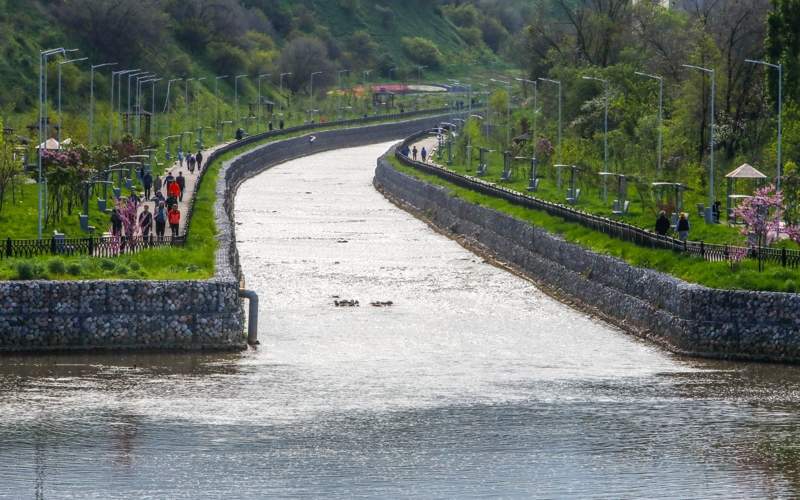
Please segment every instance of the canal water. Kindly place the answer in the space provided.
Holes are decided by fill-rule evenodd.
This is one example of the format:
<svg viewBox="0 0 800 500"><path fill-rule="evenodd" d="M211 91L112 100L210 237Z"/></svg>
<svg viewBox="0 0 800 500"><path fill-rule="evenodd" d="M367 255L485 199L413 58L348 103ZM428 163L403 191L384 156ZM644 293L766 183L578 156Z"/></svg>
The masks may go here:
<svg viewBox="0 0 800 500"><path fill-rule="evenodd" d="M237 238L248 286L261 297L260 350L237 354L20 357L0 359L0 498L123 498L384 497L757 498L797 496L800 485L800 370L786 366L710 362L676 357L550 299L529 282L492 266L386 201L371 185L375 158L389 147L385 144L321 154L276 167L244 184L236 200Z"/></svg>

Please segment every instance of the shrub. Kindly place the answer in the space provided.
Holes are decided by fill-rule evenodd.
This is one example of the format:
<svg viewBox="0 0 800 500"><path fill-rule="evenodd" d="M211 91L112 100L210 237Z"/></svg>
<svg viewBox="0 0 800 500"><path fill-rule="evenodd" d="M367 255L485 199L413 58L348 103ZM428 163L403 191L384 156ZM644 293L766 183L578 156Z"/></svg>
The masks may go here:
<svg viewBox="0 0 800 500"><path fill-rule="evenodd" d="M421 37L402 37L401 42L404 50L412 61L433 68L439 67L442 63L442 55L436 45L431 40Z"/></svg>
<svg viewBox="0 0 800 500"><path fill-rule="evenodd" d="M241 49L225 42L213 42L209 44L209 57L213 64L215 69L220 72L229 74L233 74L238 72L246 67L247 59L246 53Z"/></svg>
<svg viewBox="0 0 800 500"><path fill-rule="evenodd" d="M131 270L136 271L140 270L141 269L141 265L137 262L133 261L135 262L131 262L129 266Z"/></svg>
<svg viewBox="0 0 800 500"><path fill-rule="evenodd" d="M116 265L113 261L106 259L104 259L99 262L100 269L108 271L113 270L116 266Z"/></svg>
<svg viewBox="0 0 800 500"><path fill-rule="evenodd" d="M48 271L52 274L63 274L66 272L66 268L65 264L63 260L57 258L49 261L47 265Z"/></svg>
<svg viewBox="0 0 800 500"><path fill-rule="evenodd" d="M483 41L482 37L482 33L480 29L476 27L465 27L463 28L459 28L458 31L460 35L465 42L469 45L473 47L479 47Z"/></svg>
<svg viewBox="0 0 800 500"><path fill-rule="evenodd" d="M79 263L70 263L66 268L67 275L68 274L74 276L78 276L82 273L82 269Z"/></svg>
<svg viewBox="0 0 800 500"><path fill-rule="evenodd" d="M30 280L35 278L35 269L32 263L26 262L20 262L16 266L17 279L22 280Z"/></svg>

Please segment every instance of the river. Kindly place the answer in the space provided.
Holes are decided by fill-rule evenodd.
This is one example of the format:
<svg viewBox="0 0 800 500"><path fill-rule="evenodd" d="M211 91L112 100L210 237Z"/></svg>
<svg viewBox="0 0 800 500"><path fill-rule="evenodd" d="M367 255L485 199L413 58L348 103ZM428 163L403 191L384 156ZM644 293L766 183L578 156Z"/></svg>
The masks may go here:
<svg viewBox="0 0 800 500"><path fill-rule="evenodd" d="M702 361L675 356L557 302L525 280L493 266L386 201L370 184L376 158L389 144L325 153L280 165L244 183L236 200L238 246L248 285L261 296L260 350L237 354L20 356L0 358L0 498L154 498L353 497L724 498L794 497L800 494L800 369L788 366ZM334 301L352 301L359 306L336 306Z"/></svg>

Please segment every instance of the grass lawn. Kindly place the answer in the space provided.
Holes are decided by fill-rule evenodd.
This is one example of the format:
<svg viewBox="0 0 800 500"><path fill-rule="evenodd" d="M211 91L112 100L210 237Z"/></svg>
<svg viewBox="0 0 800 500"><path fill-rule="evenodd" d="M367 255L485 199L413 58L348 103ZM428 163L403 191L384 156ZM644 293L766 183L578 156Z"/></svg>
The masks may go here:
<svg viewBox="0 0 800 500"><path fill-rule="evenodd" d="M577 186L582 192L575 208L591 213L621 220L639 227L653 230L657 216L657 210L653 205L645 206L637 193L636 187L629 182L627 193L630 202L629 213L621 218L612 214L612 205L617 196L617 180L613 177L608 179L607 202L602 201L602 182L592 173L579 173ZM697 211L696 202L702 202L701 195L689 191L685 196L683 210L688 214L691 226L690 239L709 243L746 245L746 239L738 227L728 226L723 218L722 224L706 224ZM489 154L489 166L486 174L482 179L525 193L528 186L529 162L515 161L513 170L514 174L511 181L500 181L503 169L502 159L498 153ZM566 204L566 193L569 186L569 169L564 169L562 173L562 189L557 189L557 178L553 168L549 167L540 169L546 174L540 181L538 190L531 194L537 198L557 203ZM447 167L461 174L475 175L478 164L477 153L470 168L462 161L457 160ZM435 160L441 164L446 164L446 151L441 160ZM588 176L593 176L592 182L588 182Z"/></svg>
<svg viewBox="0 0 800 500"><path fill-rule="evenodd" d="M756 262L748 261L732 266L727 263L711 262L670 251L645 248L607 236L575 223L569 222L541 211L518 206L503 200L460 187L432 175L425 174L411 167L405 166L391 156L390 161L397 170L429 183L446 187L453 195L469 202L503 212L560 236L567 241L578 244L596 252L617 257L633 265L657 270L690 282L715 288L794 292L800 291L800 270L767 264L764 272L758 272Z"/></svg>

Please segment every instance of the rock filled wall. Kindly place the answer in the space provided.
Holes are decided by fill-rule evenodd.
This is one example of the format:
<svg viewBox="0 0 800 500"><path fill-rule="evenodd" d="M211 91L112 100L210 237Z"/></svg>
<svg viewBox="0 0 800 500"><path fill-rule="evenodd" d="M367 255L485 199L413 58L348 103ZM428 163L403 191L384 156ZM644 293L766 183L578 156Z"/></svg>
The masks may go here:
<svg viewBox="0 0 800 500"><path fill-rule="evenodd" d="M443 187L429 184L395 170L385 156L378 160L374 181L375 187L406 208L419 214L444 231L466 238L467 242L490 252L499 260L508 262L561 298L578 303L582 309L599 314L627 331L654 341L677 353L716 358L785 362L800 362L800 294L719 290L690 284L656 271L634 267L618 259L592 252L508 215L455 198Z"/></svg>

